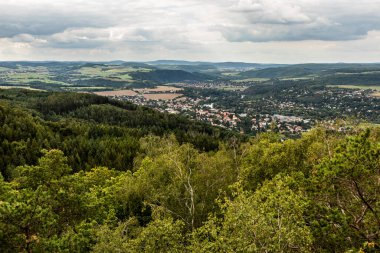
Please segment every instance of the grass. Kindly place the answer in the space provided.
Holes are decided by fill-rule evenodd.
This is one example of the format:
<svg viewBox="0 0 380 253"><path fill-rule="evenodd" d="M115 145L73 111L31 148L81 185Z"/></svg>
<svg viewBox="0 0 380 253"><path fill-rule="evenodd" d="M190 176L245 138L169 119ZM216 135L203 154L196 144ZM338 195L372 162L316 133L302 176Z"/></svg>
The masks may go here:
<svg viewBox="0 0 380 253"><path fill-rule="evenodd" d="M126 89L125 90L121 90L107 91L93 92L96 94L102 96L135 96L138 94L135 91Z"/></svg>
<svg viewBox="0 0 380 253"><path fill-rule="evenodd" d="M66 90L93 90L104 89L104 87L98 88L93 87L85 88L69 88L72 84L62 81L54 80L55 78L54 74L50 73L48 68L44 67L40 67L18 66L18 68L10 70L10 68L0 67L0 78L6 84L17 86L33 86L33 84L46 85L47 90L49 85L57 87L61 87ZM116 82L132 84L134 80L131 73L138 72L148 72L152 69L144 68L134 68L126 66L95 66L91 67L81 67L74 72L70 72L68 79L71 82L95 79L103 79Z"/></svg>
<svg viewBox="0 0 380 253"><path fill-rule="evenodd" d="M365 71L361 72L353 72L355 73L347 72L337 72L334 74L339 75L352 75L367 74L376 74L380 73L380 71Z"/></svg>
<svg viewBox="0 0 380 253"><path fill-rule="evenodd" d="M223 86L219 88L219 89L227 91L243 91L249 87L235 86Z"/></svg>
<svg viewBox="0 0 380 253"><path fill-rule="evenodd" d="M239 72L235 71L233 72L222 72L222 75L225 76L238 76L239 74Z"/></svg>
<svg viewBox="0 0 380 253"><path fill-rule="evenodd" d="M51 80L51 76L47 73L24 72L23 72L17 72L13 73L8 73L3 76L7 83L12 84L18 85L21 84L29 84L32 82L42 82L47 84L68 85L67 83L59 81Z"/></svg>
<svg viewBox="0 0 380 253"><path fill-rule="evenodd" d="M375 128L380 127L380 124L372 123L360 123L359 126L359 128L365 129L368 128Z"/></svg>
<svg viewBox="0 0 380 253"><path fill-rule="evenodd" d="M132 77L127 73L138 72L150 72L151 70L152 69L142 68L121 67L104 67L99 66L95 67L83 67L78 70L79 74L91 77L104 77L102 78L111 77L117 77L123 79L132 79Z"/></svg>
<svg viewBox="0 0 380 253"><path fill-rule="evenodd" d="M110 74L105 71L103 71L102 67L83 67L78 70L81 75L83 75L91 77L108 77Z"/></svg>
<svg viewBox="0 0 380 253"><path fill-rule="evenodd" d="M134 79L128 74L122 74L124 75L119 75L118 77L124 80L129 80Z"/></svg>
<svg viewBox="0 0 380 253"><path fill-rule="evenodd" d="M245 79L236 80L233 82L239 82L237 83L242 82L264 82L270 80L270 78L249 78Z"/></svg>
<svg viewBox="0 0 380 253"><path fill-rule="evenodd" d="M46 91L41 89L32 88L29 86L0 86L0 89L24 89L36 91Z"/></svg>
<svg viewBox="0 0 380 253"><path fill-rule="evenodd" d="M160 92L167 92L174 91L174 92L183 90L184 89L172 86L158 86L154 88L149 88L133 89L136 91L140 93Z"/></svg>
<svg viewBox="0 0 380 253"><path fill-rule="evenodd" d="M374 85L368 86L351 85L328 85L327 87L343 88L346 89L370 89L378 91L380 91L380 86L372 86Z"/></svg>
<svg viewBox="0 0 380 253"><path fill-rule="evenodd" d="M161 85L164 86L177 86L175 85L179 86L187 84L185 83L178 82L175 82L171 83L166 83Z"/></svg>
<svg viewBox="0 0 380 253"><path fill-rule="evenodd" d="M104 87L98 86L86 86L80 87L76 86L74 87L66 87L63 89L68 90L97 90L110 89L110 87L108 87L102 86Z"/></svg>
<svg viewBox="0 0 380 253"><path fill-rule="evenodd" d="M306 76L304 77L292 77L284 78L280 78L280 80L286 81L290 81L305 80L309 80L315 77L311 76Z"/></svg>
<svg viewBox="0 0 380 253"><path fill-rule="evenodd" d="M175 93L159 93L155 94L144 94L142 95L145 99L150 100L172 100L179 97L183 96L183 94Z"/></svg>

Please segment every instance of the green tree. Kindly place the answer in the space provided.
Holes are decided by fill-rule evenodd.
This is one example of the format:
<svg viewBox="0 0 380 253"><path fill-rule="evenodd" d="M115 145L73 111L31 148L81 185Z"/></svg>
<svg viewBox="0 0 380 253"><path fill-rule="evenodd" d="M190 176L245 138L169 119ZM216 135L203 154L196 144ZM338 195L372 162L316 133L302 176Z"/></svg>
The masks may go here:
<svg viewBox="0 0 380 253"><path fill-rule="evenodd" d="M43 238L47 238L54 235L57 231L57 217L50 205L50 196L39 186L35 191L30 189L14 190L9 194L8 198L4 200L0 200L0 230L1 238L0 251L5 252L13 252L17 251L21 252L25 251L30 252L37 248Z"/></svg>
<svg viewBox="0 0 380 253"><path fill-rule="evenodd" d="M141 188L141 191L146 193L145 198L146 203L153 207L157 206L164 209L174 217L183 220L190 230L200 226L207 218L208 214L216 209L214 201L222 192L226 191L228 186L234 182L237 176L233 161L227 151L222 149L218 152L213 154L200 153L189 144L179 145L173 136L166 138L162 138L150 137L143 140L141 146L142 150L146 155L142 162L137 162L139 169L133 174Z"/></svg>
<svg viewBox="0 0 380 253"><path fill-rule="evenodd" d="M14 180L19 183L21 188L30 188L35 189L39 186L44 185L50 185L53 180L57 180L71 171L71 168L67 164L67 159L64 155L62 151L58 150L52 150L48 151L44 151L44 156L39 159L37 166L20 166L15 169Z"/></svg>
<svg viewBox="0 0 380 253"><path fill-rule="evenodd" d="M338 147L335 154L331 159L327 158L316 168L315 176L313 178L315 187L313 192L315 201L319 207L325 214L322 220L318 214L313 218L316 230L316 237L319 233L320 244L326 243L330 245L339 240L346 247L354 247L358 249L365 241L372 242L379 242L380 236L380 180L380 143L370 139L370 131L368 130L357 136L348 137L347 141Z"/></svg>
<svg viewBox="0 0 380 253"><path fill-rule="evenodd" d="M253 193L241 190L241 186L237 186L238 189L236 198L232 200L226 200L223 206L222 218L213 218L208 221L205 226L197 230L193 235L193 244L191 248L195 252L311 252L311 248L313 240L311 232L303 216L308 205L308 200L304 192L299 186L298 180L303 180L303 175L295 175L295 177L285 176L278 175L271 181L265 182L263 186Z"/></svg>
<svg viewBox="0 0 380 253"><path fill-rule="evenodd" d="M94 247L94 252L126 252L130 253L145 252L185 252L185 244L183 232L184 224L180 221L174 221L170 218L156 219L151 222L145 227L140 227L136 219L132 218L124 223L120 223L116 228L110 228L106 226L101 227L98 231L98 242Z"/></svg>

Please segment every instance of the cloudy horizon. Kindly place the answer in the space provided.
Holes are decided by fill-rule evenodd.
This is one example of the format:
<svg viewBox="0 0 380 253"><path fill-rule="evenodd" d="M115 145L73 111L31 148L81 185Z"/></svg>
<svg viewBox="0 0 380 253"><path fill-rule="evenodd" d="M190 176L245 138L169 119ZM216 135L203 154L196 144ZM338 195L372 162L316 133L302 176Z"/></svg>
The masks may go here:
<svg viewBox="0 0 380 253"><path fill-rule="evenodd" d="M209 61L239 61L265 63L348 62L380 62L380 0L366 0L360 1L338 0L334 1L322 0L225 0L214 1L188 0L170 0L110 1L94 0L90 1L68 0L51 1L47 0L0 0L0 61L22 60L108 61L113 60L136 61L146 61L163 59L176 60Z"/></svg>

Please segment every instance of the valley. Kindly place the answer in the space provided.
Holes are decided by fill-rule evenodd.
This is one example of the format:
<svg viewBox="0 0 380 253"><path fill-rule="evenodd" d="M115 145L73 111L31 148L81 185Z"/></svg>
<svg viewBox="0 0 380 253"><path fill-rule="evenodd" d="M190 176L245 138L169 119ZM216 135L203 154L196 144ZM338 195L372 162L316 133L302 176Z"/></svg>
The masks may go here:
<svg viewBox="0 0 380 253"><path fill-rule="evenodd" d="M159 61L146 63L126 62L111 63L45 62L19 62L1 63L0 76L1 88L20 88L50 91L66 91L91 93L133 103L138 105L150 107L160 112L180 115L191 119L205 122L211 125L250 135L270 131L278 132L289 137L296 137L320 123L340 119L348 120L352 118L369 123L380 123L380 104L378 95L380 80L380 64L324 64L278 65L231 63L205 63Z"/></svg>
<svg viewBox="0 0 380 253"><path fill-rule="evenodd" d="M0 253L233 253L380 253L380 0L349 1L263 0L226 0L210 1L188 0L140 1L70 0L0 0Z"/></svg>

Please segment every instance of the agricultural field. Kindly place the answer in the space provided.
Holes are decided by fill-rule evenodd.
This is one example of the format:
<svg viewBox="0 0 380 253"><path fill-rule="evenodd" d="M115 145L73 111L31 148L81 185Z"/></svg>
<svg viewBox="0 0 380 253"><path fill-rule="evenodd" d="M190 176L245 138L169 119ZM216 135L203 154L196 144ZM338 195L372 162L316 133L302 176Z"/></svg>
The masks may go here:
<svg viewBox="0 0 380 253"><path fill-rule="evenodd" d="M135 95L139 94L132 90L116 90L112 91L107 91L95 92L93 93L102 96L133 96L137 96Z"/></svg>
<svg viewBox="0 0 380 253"><path fill-rule="evenodd" d="M162 69L155 66L144 63L124 62L95 63L87 62L0 62L0 85L9 86L29 86L32 88L54 91L86 91L119 90L137 88L151 88L171 82L183 82L190 83L195 81L212 80L217 77L212 77L204 74L188 72L181 70ZM159 91L151 91L154 92L164 92L166 88L161 87ZM170 93L177 90L166 90Z"/></svg>
<svg viewBox="0 0 380 253"><path fill-rule="evenodd" d="M24 89L29 90L40 91L44 91L44 90L33 88L32 88L29 86L0 86L0 89L5 89L3 90L10 89Z"/></svg>
<svg viewBox="0 0 380 253"><path fill-rule="evenodd" d="M352 72L337 72L334 74L339 75L355 75L358 73ZM359 73L361 74L380 74L380 71L363 71L361 72Z"/></svg>
<svg viewBox="0 0 380 253"><path fill-rule="evenodd" d="M290 81L305 80L309 80L315 78L315 76L305 76L303 77L292 77L288 78L290 77L284 78L280 78L280 80L286 81Z"/></svg>
<svg viewBox="0 0 380 253"><path fill-rule="evenodd" d="M110 87L102 86L70 86L63 89L66 91L99 91L108 90L109 88Z"/></svg>
<svg viewBox="0 0 380 253"><path fill-rule="evenodd" d="M91 92L106 96L133 96L140 95L138 99L143 99L142 94L160 94L164 93L183 94L188 98L187 91L197 89L210 89L215 90L216 94L237 94L246 92L247 87L258 86L259 91L256 97L262 97L273 85L278 80L289 85L305 82L307 87L316 84L323 86L351 89L371 89L378 92L371 94L379 98L380 65L370 65L366 66L358 65L315 65L311 64L282 66L264 65L251 65L231 63L215 64L211 63L195 65L190 63L183 62L166 65L161 65L157 62L150 62L142 63L117 61L119 62L97 63L85 62L0 62L0 85L18 88L22 86L32 89L55 91ZM213 69L212 76L205 73L205 69ZM173 97L168 95L161 95L164 99ZM146 99L151 99L153 95L147 95Z"/></svg>
<svg viewBox="0 0 380 253"><path fill-rule="evenodd" d="M93 78L101 78L120 79L124 81L130 81L134 78L130 75L130 73L135 72L148 72L152 71L152 69L142 68L122 67L108 66L96 66L92 67L83 67L79 69L76 71L76 75L83 76L85 76Z"/></svg>
<svg viewBox="0 0 380 253"><path fill-rule="evenodd" d="M235 80L233 81L239 83L244 82L263 82L268 81L271 79L269 78L246 78L244 79Z"/></svg>
<svg viewBox="0 0 380 253"><path fill-rule="evenodd" d="M57 79L55 74L48 69L47 67L43 66L23 66L18 64L16 65L9 64L9 67L0 66L0 84L8 87L29 89L38 90L55 90L60 89L70 85L70 84L62 80Z"/></svg>
<svg viewBox="0 0 380 253"><path fill-rule="evenodd" d="M172 86L158 86L154 88L134 89L115 90L111 91L103 91L95 92L93 93L101 96L118 97L128 96L129 97L142 97L147 100L172 100L179 97L183 96L183 94L176 92L178 92L184 89Z"/></svg>
<svg viewBox="0 0 380 253"><path fill-rule="evenodd" d="M172 86L158 86L154 88L153 88L134 89L135 92L136 91L140 93L160 92L175 92L183 90L184 89L180 88Z"/></svg>
<svg viewBox="0 0 380 253"><path fill-rule="evenodd" d="M235 71L231 71L233 72L226 72L220 73L224 76L231 77L238 76L239 72Z"/></svg>
<svg viewBox="0 0 380 253"><path fill-rule="evenodd" d="M373 86L375 85L367 86L351 85L328 85L327 87L343 88L346 89L358 89L362 90L369 89L373 90L380 91L380 86Z"/></svg>
<svg viewBox="0 0 380 253"><path fill-rule="evenodd" d="M54 84L63 85L69 85L66 83L61 81L53 80L53 77L47 72L2 72L2 76L1 74L2 79L7 80L7 83L16 85L23 84L28 84L38 82L42 82L47 84L51 84L56 85Z"/></svg>
<svg viewBox="0 0 380 253"><path fill-rule="evenodd" d="M222 90L227 91L243 91L249 87L245 86L223 86L219 88Z"/></svg>
<svg viewBox="0 0 380 253"><path fill-rule="evenodd" d="M158 93L154 94L144 94L142 95L145 99L150 100L172 100L177 98L183 96L183 94L175 93Z"/></svg>

